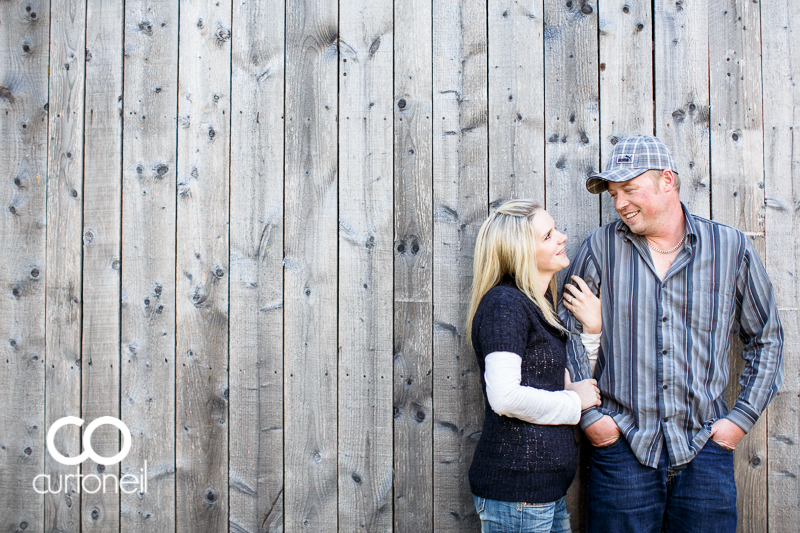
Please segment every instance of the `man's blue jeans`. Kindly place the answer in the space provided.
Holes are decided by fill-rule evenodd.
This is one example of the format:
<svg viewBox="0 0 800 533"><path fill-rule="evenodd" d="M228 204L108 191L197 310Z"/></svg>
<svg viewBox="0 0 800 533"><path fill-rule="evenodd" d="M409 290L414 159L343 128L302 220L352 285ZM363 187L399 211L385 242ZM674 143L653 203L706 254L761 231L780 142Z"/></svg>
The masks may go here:
<svg viewBox="0 0 800 533"><path fill-rule="evenodd" d="M531 503L498 501L474 496L475 505L481 522L481 533L571 533L570 522L570 515L567 509L563 498L551 503Z"/></svg>
<svg viewBox="0 0 800 533"><path fill-rule="evenodd" d="M640 465L625 439L621 438L607 447L592 448L587 493L587 533L608 533L625 532L638 533L660 533L663 524L667 532L693 533L736 532L736 491L732 451L710 440L692 461L682 469L670 468L665 444L656 470Z"/></svg>

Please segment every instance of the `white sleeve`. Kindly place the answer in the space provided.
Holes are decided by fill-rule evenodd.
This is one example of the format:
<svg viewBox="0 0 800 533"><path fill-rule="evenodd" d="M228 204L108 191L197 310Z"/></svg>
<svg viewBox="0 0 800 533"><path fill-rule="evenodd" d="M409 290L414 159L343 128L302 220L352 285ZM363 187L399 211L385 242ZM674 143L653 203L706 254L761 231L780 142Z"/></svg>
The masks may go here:
<svg viewBox="0 0 800 533"><path fill-rule="evenodd" d="M600 338L603 333L591 334L580 333L580 337L589 361L592 374L593 374L598 356L600 344Z"/></svg>
<svg viewBox="0 0 800 533"><path fill-rule="evenodd" d="M580 421L581 411L580 399L577 393L570 391L548 391L520 385L521 381L521 356L511 352L492 352L485 357L485 377L487 397L490 407L499 415L517 418L527 422L542 425L574 425Z"/></svg>

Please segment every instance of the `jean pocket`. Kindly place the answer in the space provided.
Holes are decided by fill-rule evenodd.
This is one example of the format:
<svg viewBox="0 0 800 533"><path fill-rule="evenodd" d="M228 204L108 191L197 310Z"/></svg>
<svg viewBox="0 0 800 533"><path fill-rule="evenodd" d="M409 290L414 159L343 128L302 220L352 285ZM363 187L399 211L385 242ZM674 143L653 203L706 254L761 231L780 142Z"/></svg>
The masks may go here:
<svg viewBox="0 0 800 533"><path fill-rule="evenodd" d="M598 450L608 450L616 446L621 442L622 438L621 433L620 433L617 438L617 439L610 443L602 446L592 446L593 449Z"/></svg>
<svg viewBox="0 0 800 533"><path fill-rule="evenodd" d="M484 511L486 503L486 498L484 498L473 495L476 511L479 515Z"/></svg>
<svg viewBox="0 0 800 533"><path fill-rule="evenodd" d="M714 441L713 437L708 439L708 443L711 443L712 446L718 449L730 454L734 453L734 449L726 447L715 440Z"/></svg>

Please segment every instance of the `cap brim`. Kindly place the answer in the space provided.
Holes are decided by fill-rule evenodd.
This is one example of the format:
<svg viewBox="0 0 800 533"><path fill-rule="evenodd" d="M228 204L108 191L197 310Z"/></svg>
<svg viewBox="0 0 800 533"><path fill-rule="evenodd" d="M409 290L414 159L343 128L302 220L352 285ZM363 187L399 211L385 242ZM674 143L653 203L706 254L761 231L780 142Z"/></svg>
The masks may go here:
<svg viewBox="0 0 800 533"><path fill-rule="evenodd" d="M597 194L607 190L608 186L608 182L613 182L618 183L632 180L650 169L630 168L618 168L612 170L600 173L594 173L589 176L586 181L586 188L590 193Z"/></svg>

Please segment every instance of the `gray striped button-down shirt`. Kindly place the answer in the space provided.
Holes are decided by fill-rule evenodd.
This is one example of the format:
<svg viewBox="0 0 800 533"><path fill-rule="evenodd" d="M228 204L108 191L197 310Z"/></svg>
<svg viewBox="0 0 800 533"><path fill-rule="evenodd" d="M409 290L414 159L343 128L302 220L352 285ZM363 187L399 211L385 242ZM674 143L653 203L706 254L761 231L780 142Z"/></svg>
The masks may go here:
<svg viewBox="0 0 800 533"><path fill-rule="evenodd" d="M781 385L783 372L783 333L771 284L760 259L745 235L736 229L689 214L685 207L687 238L663 281L657 276L645 238L631 232L621 219L598 229L586 239L566 274L581 276L595 293L602 291L603 330L599 356L594 375L603 394L602 406L584 411L580 425L584 429L608 413L614 419L641 464L656 468L664 442L672 465L689 463L709 439L712 423L724 416L748 432ZM741 375L738 399L730 412L722 395L729 379L732 335L738 333L744 345L745 368ZM578 334L572 334L568 343L568 365L574 381L591 377L589 364ZM580 332L580 323L560 304L559 316L569 331Z"/></svg>

